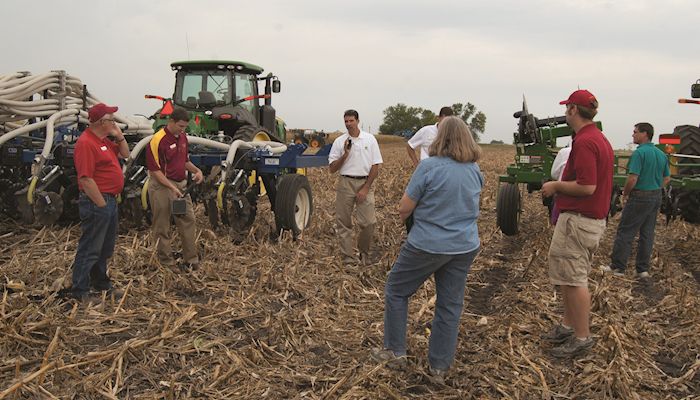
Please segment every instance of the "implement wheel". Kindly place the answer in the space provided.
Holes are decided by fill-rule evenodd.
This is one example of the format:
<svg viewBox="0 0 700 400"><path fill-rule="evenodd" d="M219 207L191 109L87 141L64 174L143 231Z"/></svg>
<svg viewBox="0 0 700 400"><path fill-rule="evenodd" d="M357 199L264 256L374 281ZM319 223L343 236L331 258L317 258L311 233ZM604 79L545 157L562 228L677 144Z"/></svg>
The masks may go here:
<svg viewBox="0 0 700 400"><path fill-rule="evenodd" d="M306 137L302 134L297 134L294 136L293 143L296 144L308 144L308 141Z"/></svg>
<svg viewBox="0 0 700 400"><path fill-rule="evenodd" d="M80 191L77 183L72 183L62 190L61 196L63 203L63 212L60 221L71 224L80 222L79 212L79 208L78 204Z"/></svg>
<svg viewBox="0 0 700 400"><path fill-rule="evenodd" d="M519 187L517 184L507 183L500 186L497 201L496 211L497 215L497 225L505 235L511 236L517 234L521 209L521 199Z"/></svg>
<svg viewBox="0 0 700 400"><path fill-rule="evenodd" d="M311 190L308 180L306 176L295 174L287 174L282 176L277 187L275 206L275 220L277 227L277 231L284 230L290 230L296 238L309 224L313 209L313 202Z"/></svg>
<svg viewBox="0 0 700 400"><path fill-rule="evenodd" d="M43 190L35 193L34 199L33 210L35 222L43 226L50 226L55 224L61 216L63 212L63 201L61 197L58 193L50 191L44 192Z"/></svg>
<svg viewBox="0 0 700 400"><path fill-rule="evenodd" d="M211 225L212 229L218 229L220 221L219 218L219 212L215 197L205 200L205 212Z"/></svg>
<svg viewBox="0 0 700 400"><path fill-rule="evenodd" d="M118 210L120 222L118 226L126 231L130 229L139 229L144 227L145 211L143 208L140 197L123 197L123 199Z"/></svg>
<svg viewBox="0 0 700 400"><path fill-rule="evenodd" d="M309 144L311 148L318 148L322 147L325 143L325 139L322 135L318 135L314 137L313 137Z"/></svg>

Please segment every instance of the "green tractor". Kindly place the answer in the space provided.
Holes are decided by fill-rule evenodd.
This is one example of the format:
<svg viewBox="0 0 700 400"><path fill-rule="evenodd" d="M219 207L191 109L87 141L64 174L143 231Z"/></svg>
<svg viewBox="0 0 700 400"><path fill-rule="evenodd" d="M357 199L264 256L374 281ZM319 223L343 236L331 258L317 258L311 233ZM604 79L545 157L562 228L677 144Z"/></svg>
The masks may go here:
<svg viewBox="0 0 700 400"><path fill-rule="evenodd" d="M667 218L667 222L679 216L691 223L700 223L700 127L696 125L680 125L674 128L673 134L660 135L658 147L668 155L670 163L671 175L671 182L665 190L661 211ZM691 88L691 97L695 99L700 98L700 79ZM684 104L700 104L700 100L679 99L678 102Z"/></svg>
<svg viewBox="0 0 700 400"><path fill-rule="evenodd" d="M163 101L163 105L154 115L154 131L160 130L166 123L174 105L186 109L193 117L187 130L190 135L228 141L238 140L251 141L256 140L275 141L283 143L287 140L284 121L276 117L276 112L271 103L272 93L280 93L281 83L272 73L262 76L263 68L249 63L238 61L178 61L171 64L172 71L176 71L175 89L172 98L149 95L145 97ZM258 92L258 84L261 80L265 82L263 95ZM264 104L259 104L259 99L264 99Z"/></svg>
<svg viewBox="0 0 700 400"><path fill-rule="evenodd" d="M186 131L190 138L190 158L205 174L205 183L190 190L193 202L201 201L205 206L205 211L214 227L223 221L226 226L233 226L235 220L247 228L255 217L255 204L259 195L266 194L266 186L275 186L277 180L271 175L260 176L255 170L245 171L246 180L237 179L237 190L221 190L226 184L221 162L226 158L226 153L206 145L193 143L198 139L214 141L221 144L230 145L237 141L282 144L286 142L286 128L284 122L276 116L276 111L272 106L272 93L280 93L281 83L271 72L263 76L263 68L249 63L238 61L180 61L170 64L175 76L174 94L169 98L151 95L145 97L163 102L152 116L154 133L165 126L175 106L182 107L190 113L190 120ZM148 220L149 209L147 193L148 177L145 165L145 154L141 145L125 168L125 186L121 211L134 226L141 226L144 219ZM226 207L224 203L241 205L238 210L220 210ZM236 167L241 167L240 157L236 157ZM260 94L259 84L263 82L263 90ZM244 215L239 218L233 218L234 214ZM304 173L303 168L296 172Z"/></svg>
<svg viewBox="0 0 700 400"><path fill-rule="evenodd" d="M522 110L515 113L513 117L518 118L518 130L514 134L514 143L516 147L515 163L508 166L505 175L498 176L500 184L497 200L497 225L505 235L514 235L518 233L522 207L521 184L529 193L541 189L544 182L551 180L551 170L554 159L560 149L556 145L557 138L570 136L574 133L567 124L564 116L542 119L538 119L528 112L527 105L524 99ZM659 134L657 147L668 154L671 172L671 183L664 189L661 211L667 218L667 222L679 216L690 223L700 223L700 128L695 125L683 125L675 127L673 134ZM612 216L621 209L620 197L627 178L627 165L629 154L616 152L614 163L613 188L609 215ZM700 80L692 86L691 94L693 98L700 98ZM680 99L678 103L693 104L700 104L699 100ZM551 211L552 199L546 198L542 201ZM596 122L597 127L602 130L602 123Z"/></svg>

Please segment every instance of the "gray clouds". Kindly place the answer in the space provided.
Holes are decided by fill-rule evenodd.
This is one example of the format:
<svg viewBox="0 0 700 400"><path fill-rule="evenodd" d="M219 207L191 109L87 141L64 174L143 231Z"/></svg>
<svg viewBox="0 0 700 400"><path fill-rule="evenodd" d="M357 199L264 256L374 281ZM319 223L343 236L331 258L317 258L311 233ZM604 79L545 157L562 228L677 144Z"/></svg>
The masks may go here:
<svg viewBox="0 0 700 400"><path fill-rule="evenodd" d="M699 124L700 106L675 104L676 98L689 96L689 85L700 77L695 31L700 9L694 1L491 1L385 1L381 2L275 1L260 3L229 1L192 1L49 2L30 8L26 2L3 1L4 24L0 29L4 39L0 45L0 74L26 69L36 73L62 68L79 77L103 100L119 104L126 113L151 114L158 104L143 99L143 94L171 95L174 77L168 63L182 59L193 59L232 59L252 62L281 77L284 91L272 102L291 127L342 130L342 110L355 107L365 128L375 131L381 123L383 109L398 102L438 110L441 105L470 101L487 114L488 122L483 140L510 140L516 122L512 117L525 93L532 112L543 117L563 113L558 102L578 87L590 89L601 100L601 117L606 133L617 148L631 141L632 124L644 119L656 125L658 132L669 132L676 124Z"/></svg>

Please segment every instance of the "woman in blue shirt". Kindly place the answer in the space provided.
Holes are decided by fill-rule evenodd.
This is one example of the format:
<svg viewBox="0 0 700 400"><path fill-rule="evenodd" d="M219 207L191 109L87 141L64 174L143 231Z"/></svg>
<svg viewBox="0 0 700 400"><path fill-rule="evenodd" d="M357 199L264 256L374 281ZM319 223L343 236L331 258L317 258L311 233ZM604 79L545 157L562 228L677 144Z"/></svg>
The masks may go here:
<svg viewBox="0 0 700 400"><path fill-rule="evenodd" d="M406 331L408 300L430 276L434 274L437 297L429 345L430 373L442 381L454 359L460 318L462 312L467 273L480 248L477 225L483 177L476 162L481 157L481 149L476 143L467 125L458 117L447 117L439 125L438 134L429 151L430 157L421 161L413 175L399 204L399 215L404 220L412 214L414 221L406 242L402 247L398 257L389 274L385 288L384 348L371 351L374 359L396 365L404 365L406 361Z"/></svg>

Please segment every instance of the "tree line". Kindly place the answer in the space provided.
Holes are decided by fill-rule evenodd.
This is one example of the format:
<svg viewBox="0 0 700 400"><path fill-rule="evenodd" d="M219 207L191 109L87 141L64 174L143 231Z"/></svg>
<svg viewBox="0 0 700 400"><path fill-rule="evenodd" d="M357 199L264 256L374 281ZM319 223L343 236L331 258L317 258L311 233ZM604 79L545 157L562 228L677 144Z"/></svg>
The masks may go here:
<svg viewBox="0 0 700 400"><path fill-rule="evenodd" d="M412 136L417 130L424 126L437 123L437 116L433 111L419 107L409 106L403 103L399 103L393 106L390 106L383 111L384 115L384 119L380 129L381 134L397 135L408 137ZM452 104L454 115L460 117L470 128L475 140L479 141L480 135L484 132L486 124L486 115L482 112L477 110L476 106L468 102L466 104L458 103Z"/></svg>

